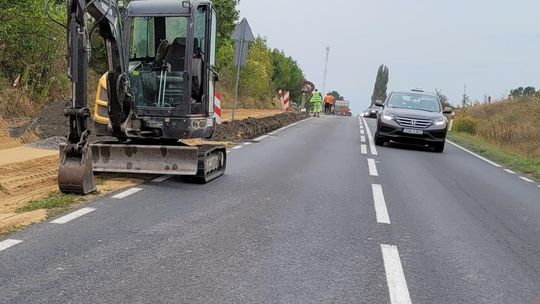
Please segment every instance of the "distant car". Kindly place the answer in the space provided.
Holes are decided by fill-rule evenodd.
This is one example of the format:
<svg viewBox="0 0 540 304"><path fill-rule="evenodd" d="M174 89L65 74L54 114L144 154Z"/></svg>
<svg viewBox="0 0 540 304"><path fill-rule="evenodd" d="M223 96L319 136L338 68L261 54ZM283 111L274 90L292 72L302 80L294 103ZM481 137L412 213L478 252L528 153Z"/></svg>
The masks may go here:
<svg viewBox="0 0 540 304"><path fill-rule="evenodd" d="M441 103L437 96L433 94L415 90L411 92L392 92L388 97L385 102L377 101L378 105L383 107L377 121L377 126L375 136L375 144L381 146L386 142L390 141L428 145L433 147L434 151L440 153L444 151L446 135L447 135L448 123L447 119L444 115L452 112L450 108L443 108Z"/></svg>
<svg viewBox="0 0 540 304"><path fill-rule="evenodd" d="M366 117L371 118L377 118L377 116L383 107L377 105L373 105L367 109L366 113Z"/></svg>

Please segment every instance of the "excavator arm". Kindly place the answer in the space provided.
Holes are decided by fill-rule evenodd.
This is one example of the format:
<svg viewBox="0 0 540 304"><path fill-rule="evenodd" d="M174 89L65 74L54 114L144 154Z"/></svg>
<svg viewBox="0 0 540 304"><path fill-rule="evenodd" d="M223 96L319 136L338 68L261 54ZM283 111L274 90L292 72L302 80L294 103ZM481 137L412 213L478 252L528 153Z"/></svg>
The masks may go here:
<svg viewBox="0 0 540 304"><path fill-rule="evenodd" d="M69 63L69 75L72 85L72 91L71 104L64 110L69 122L69 131L66 145L61 147L61 154L59 172L59 186L61 191L85 194L95 191L95 184L92 171L92 154L89 145L89 139L90 131L88 127L90 115L87 96L87 80L90 51L90 35L95 28L99 29L100 35L104 38L107 52L108 74L109 116L110 120L109 127L114 135L120 138L122 137L121 125L126 119L130 112L131 100L128 88L129 84L126 72L125 55L122 36L121 17L116 0L68 0L67 5L67 32ZM90 29L90 24L87 19L88 14L96 21Z"/></svg>

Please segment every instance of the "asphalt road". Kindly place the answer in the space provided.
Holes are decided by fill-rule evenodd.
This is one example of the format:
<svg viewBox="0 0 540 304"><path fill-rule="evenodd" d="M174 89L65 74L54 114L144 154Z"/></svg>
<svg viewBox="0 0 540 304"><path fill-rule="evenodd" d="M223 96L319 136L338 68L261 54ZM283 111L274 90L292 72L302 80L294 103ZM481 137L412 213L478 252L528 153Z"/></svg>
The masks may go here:
<svg viewBox="0 0 540 304"><path fill-rule="evenodd" d="M367 126L356 118L323 117L304 121L254 142L231 150L227 175L207 185L193 185L174 179L151 183L88 204L77 212L32 227L0 239L0 303L411 303L538 303L540 299L540 189L538 185L450 144L442 155L418 147L393 145L371 149L368 129L374 130L374 121L368 120Z"/></svg>

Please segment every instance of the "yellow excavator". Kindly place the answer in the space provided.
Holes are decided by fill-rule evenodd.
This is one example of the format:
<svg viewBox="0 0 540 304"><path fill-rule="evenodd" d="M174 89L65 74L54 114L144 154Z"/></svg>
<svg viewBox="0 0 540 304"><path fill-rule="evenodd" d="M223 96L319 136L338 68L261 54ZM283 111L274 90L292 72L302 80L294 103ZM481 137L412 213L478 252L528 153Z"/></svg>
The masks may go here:
<svg viewBox="0 0 540 304"><path fill-rule="evenodd" d="M220 145L188 146L182 144L179 140L193 138L211 138L216 126L213 113L217 74L215 70L216 30L216 14L211 0L145 0L133 1L123 11L118 5L116 0L67 0L67 29L69 64L69 76L72 83L71 105L64 110L69 120L69 131L66 144L61 146L58 179L60 191L68 193L87 194L96 190L93 172L111 172L161 174L187 176L195 182L206 183L224 174L227 156L225 147ZM89 38L95 29L104 38L107 54L108 71L100 81L94 113L97 141L91 142L89 125L91 114L87 100L87 83L88 61L90 49Z"/></svg>

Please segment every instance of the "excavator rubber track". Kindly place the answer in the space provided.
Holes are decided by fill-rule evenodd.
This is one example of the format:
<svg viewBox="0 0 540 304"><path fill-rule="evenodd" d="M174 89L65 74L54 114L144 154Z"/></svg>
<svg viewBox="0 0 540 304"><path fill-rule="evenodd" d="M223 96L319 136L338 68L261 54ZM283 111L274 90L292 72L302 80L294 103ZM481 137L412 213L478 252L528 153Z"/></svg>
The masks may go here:
<svg viewBox="0 0 540 304"><path fill-rule="evenodd" d="M196 183L200 184L204 184L208 183L217 178L225 174L227 159L227 154L226 147L219 145L215 146L211 145L204 145L202 146L198 146L198 164L197 171L196 175L192 176L184 176L184 179L188 182Z"/></svg>

